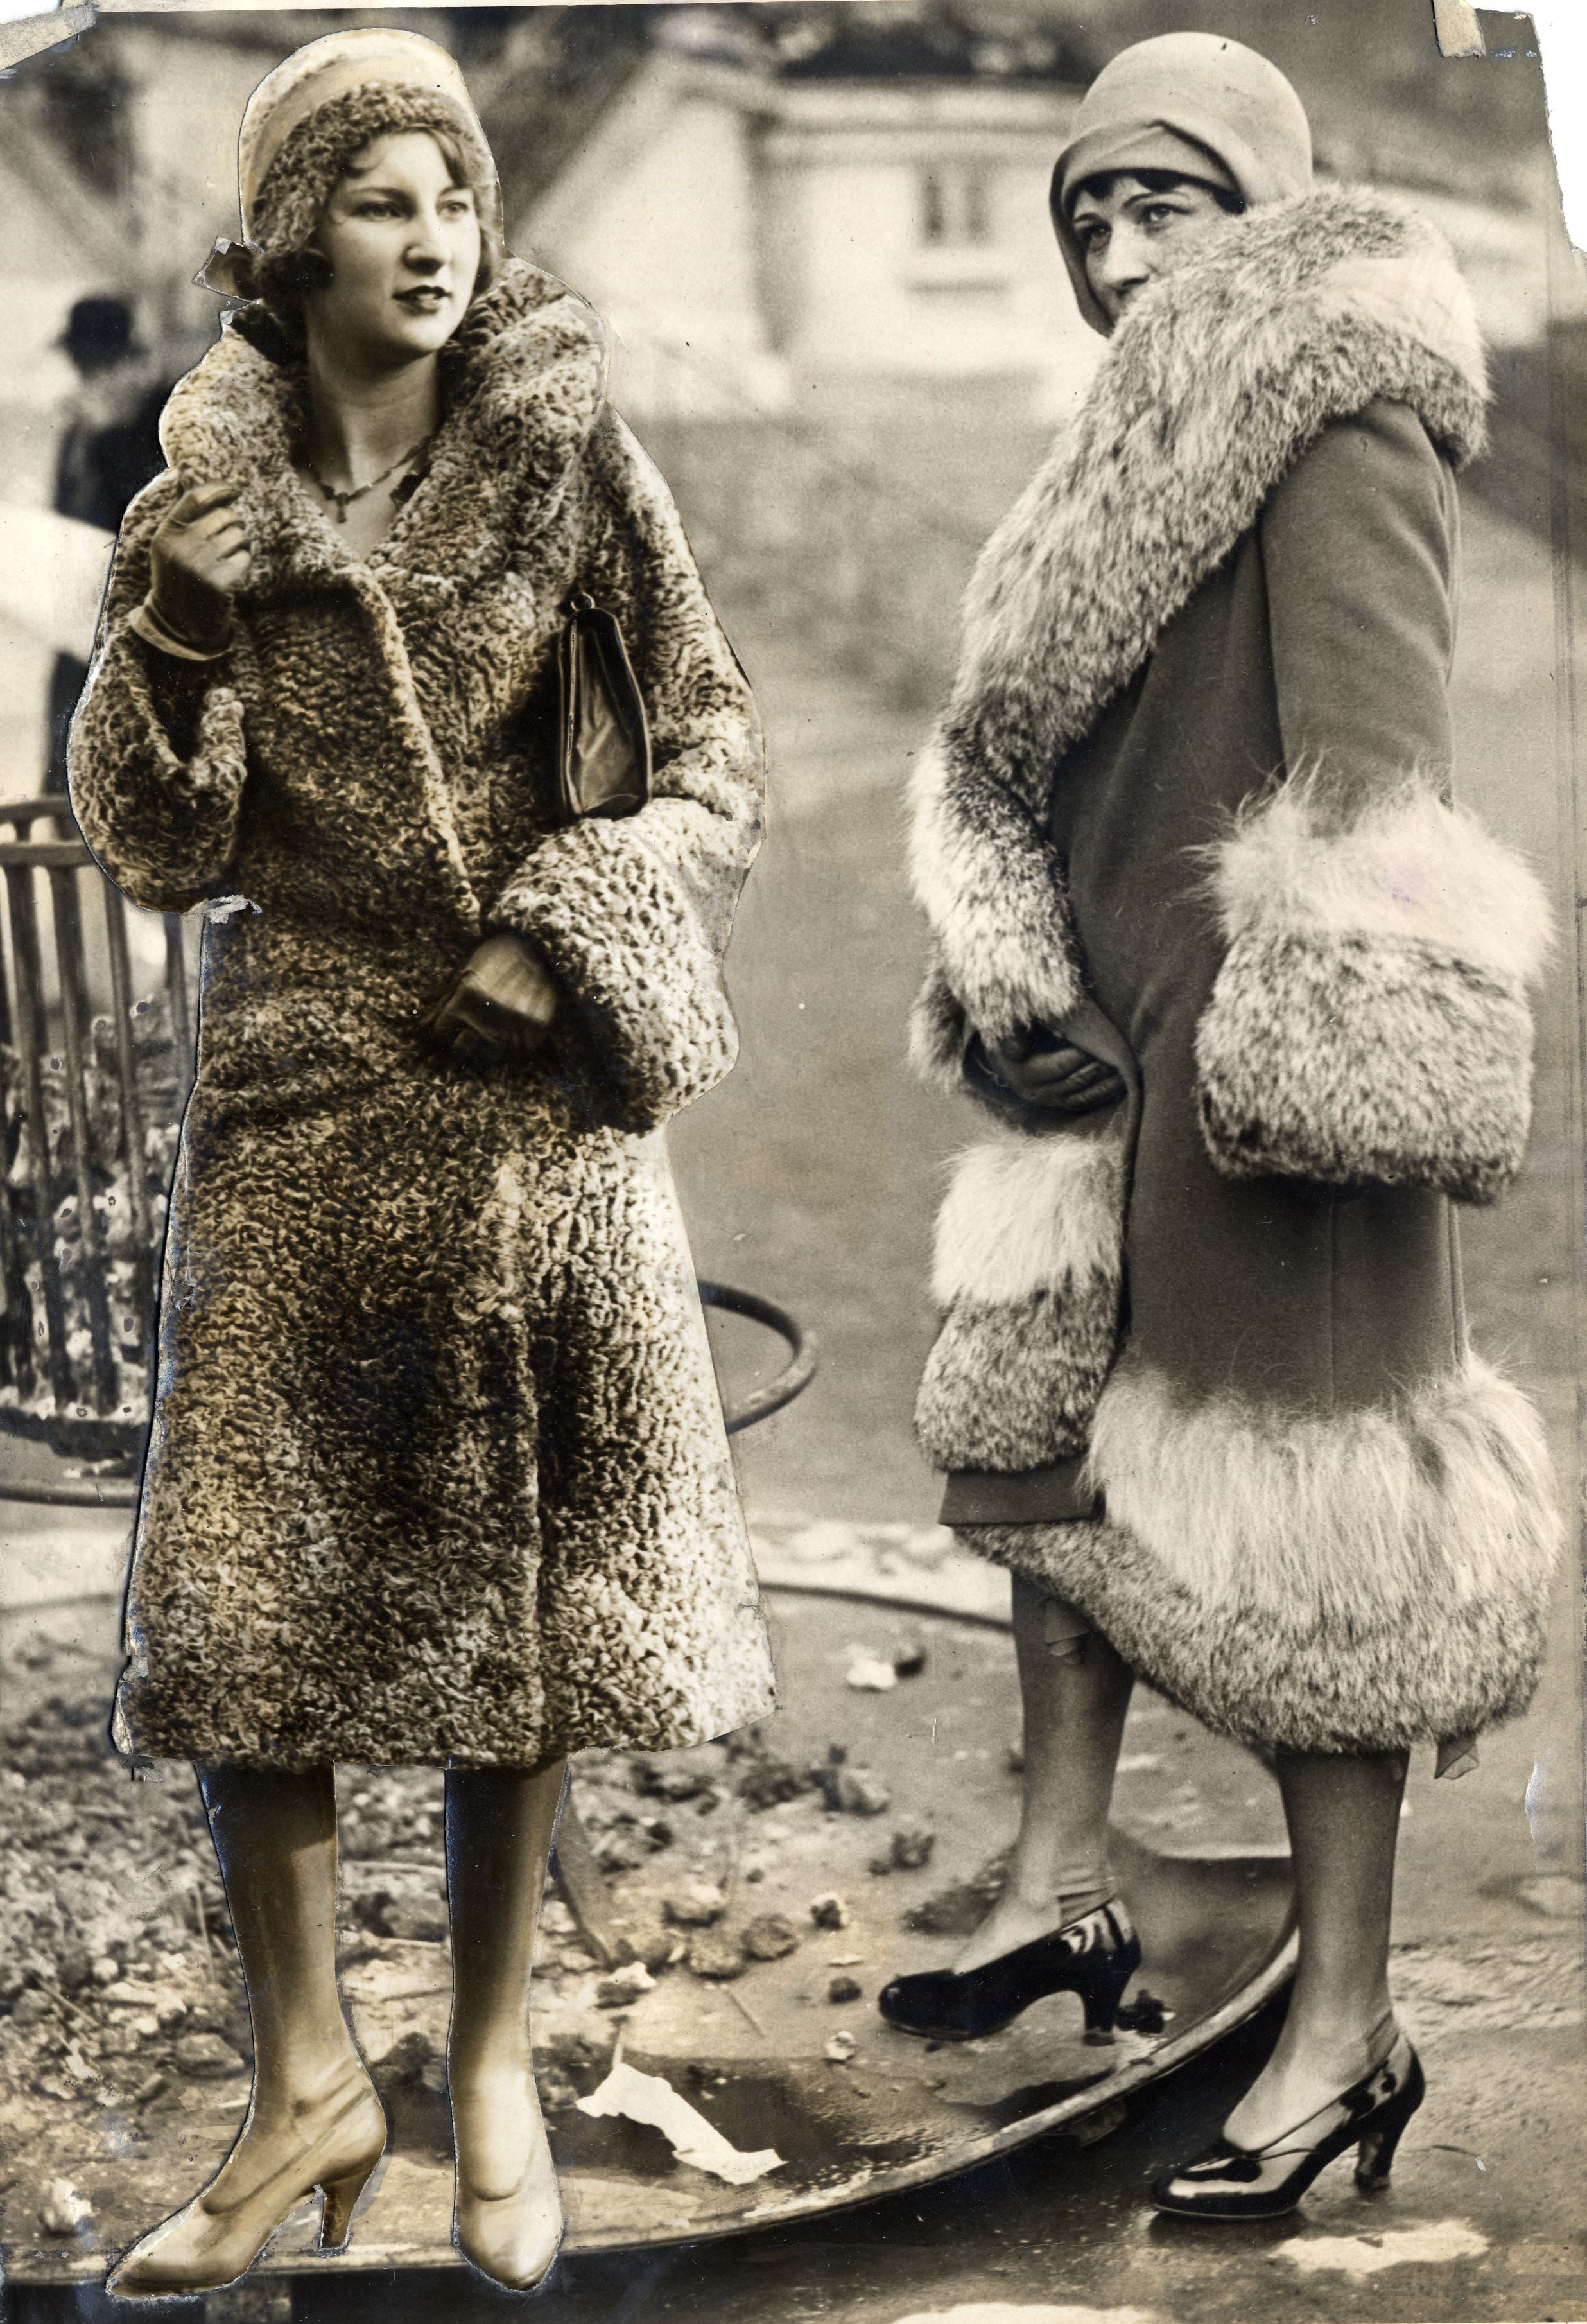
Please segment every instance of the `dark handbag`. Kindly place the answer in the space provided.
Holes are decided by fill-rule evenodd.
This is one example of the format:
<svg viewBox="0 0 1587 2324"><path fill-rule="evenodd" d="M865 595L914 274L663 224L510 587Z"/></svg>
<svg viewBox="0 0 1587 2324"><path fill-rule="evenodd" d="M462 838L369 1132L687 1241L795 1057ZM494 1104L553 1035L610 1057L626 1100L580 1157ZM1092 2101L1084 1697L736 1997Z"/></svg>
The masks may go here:
<svg viewBox="0 0 1587 2324"><path fill-rule="evenodd" d="M564 820L571 823L588 816L619 817L637 812L651 796L651 752L643 703L615 615L597 606L588 593L573 596L558 649L559 734L558 777L560 805Z"/></svg>

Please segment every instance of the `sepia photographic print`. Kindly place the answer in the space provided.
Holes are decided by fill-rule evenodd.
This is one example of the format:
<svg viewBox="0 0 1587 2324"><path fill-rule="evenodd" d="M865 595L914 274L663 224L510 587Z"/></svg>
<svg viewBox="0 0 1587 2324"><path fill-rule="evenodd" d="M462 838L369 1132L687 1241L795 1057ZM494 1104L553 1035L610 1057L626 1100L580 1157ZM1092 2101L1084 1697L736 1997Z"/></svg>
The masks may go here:
<svg viewBox="0 0 1587 2324"><path fill-rule="evenodd" d="M1402 0L683 0L632 6L105 9L10 24L0 102L0 2301L8 2319L339 2324L532 2312L556 2324L1540 2324L1587 2299L1578 1452L1581 1167L1574 685L1583 323L1531 20Z"/></svg>

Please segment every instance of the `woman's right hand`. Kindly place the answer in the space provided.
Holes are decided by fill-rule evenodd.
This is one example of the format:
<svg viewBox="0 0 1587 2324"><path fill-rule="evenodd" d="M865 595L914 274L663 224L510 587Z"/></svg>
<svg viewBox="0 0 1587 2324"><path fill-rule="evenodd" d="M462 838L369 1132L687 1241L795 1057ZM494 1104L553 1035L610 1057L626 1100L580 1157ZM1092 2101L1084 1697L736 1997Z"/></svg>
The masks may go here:
<svg viewBox="0 0 1587 2324"><path fill-rule="evenodd" d="M517 936L503 931L488 938L476 948L448 994L421 1021L429 1037L461 1057L477 1063L504 1061L526 1063L543 1047L557 1011L558 990L541 956Z"/></svg>
<svg viewBox="0 0 1587 2324"><path fill-rule="evenodd" d="M150 599L156 615L175 636L200 649L212 651L225 644L231 630L233 597L250 570L251 549L244 525L234 506L241 486L221 482L185 492L157 529L151 546L151 575Z"/></svg>
<svg viewBox="0 0 1587 2324"><path fill-rule="evenodd" d="M1126 1094L1124 1083L1115 1069L1078 1047L1040 1028L1017 1035L1004 1044L982 1040L987 1062L995 1077L1024 1103L1077 1115L1121 1102Z"/></svg>

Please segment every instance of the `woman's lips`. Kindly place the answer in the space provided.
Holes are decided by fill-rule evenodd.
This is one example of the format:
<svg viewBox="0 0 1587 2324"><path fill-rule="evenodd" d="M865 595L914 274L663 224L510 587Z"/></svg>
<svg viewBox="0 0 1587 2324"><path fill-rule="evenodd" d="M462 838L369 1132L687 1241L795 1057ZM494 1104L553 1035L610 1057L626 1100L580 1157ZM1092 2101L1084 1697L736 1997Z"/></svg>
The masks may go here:
<svg viewBox="0 0 1587 2324"><path fill-rule="evenodd" d="M448 303L451 293L443 288L427 285L415 287L394 294L397 301L417 311L433 311Z"/></svg>

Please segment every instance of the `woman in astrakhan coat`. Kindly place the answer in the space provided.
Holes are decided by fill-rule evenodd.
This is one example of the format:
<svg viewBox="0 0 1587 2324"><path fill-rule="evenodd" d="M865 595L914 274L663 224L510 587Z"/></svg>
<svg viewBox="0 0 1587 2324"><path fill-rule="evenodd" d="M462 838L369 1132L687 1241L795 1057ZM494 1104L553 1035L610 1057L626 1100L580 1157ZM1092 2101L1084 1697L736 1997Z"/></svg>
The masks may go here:
<svg viewBox="0 0 1587 2324"><path fill-rule="evenodd" d="M335 1977L335 1761L444 1765L454 1991L449 2055L460 2248L499 2282L528 2284L550 2264L562 2221L532 2071L526 2009L536 1916L567 1754L587 1746L681 1747L753 1721L773 1701L768 1651L691 1266L659 1126L729 1069L735 1047L720 960L760 826L761 756L753 702L702 592L663 483L608 405L599 318L562 284L504 254L494 169L461 77L445 51L412 35L357 30L300 50L254 93L239 145L245 244L225 257L226 286L250 298L169 404L162 436L170 466L128 512L71 757L73 803L97 860L135 903L167 911L231 897L206 927L199 1061L174 1188L156 1414L137 1537L118 1725L126 1748L198 1762L254 2018L255 2090L245 2128L214 2184L123 2261L122 2295L197 2292L236 2276L302 2196L323 2190L323 2241L337 2244L386 2142L385 2117L342 2012ZM650 720L654 795L625 819L567 822L557 807L555 648L577 592L617 615Z"/></svg>
<svg viewBox="0 0 1587 2324"><path fill-rule="evenodd" d="M1005 1893L952 1969L895 1980L881 2001L893 2023L934 2035L986 2033L1046 1991L1078 1990L1095 2029L1108 2027L1140 1950L1106 1864L1106 1815L1132 1675L1273 1759L1290 1829L1300 1916L1300 1966L1279 2046L1211 2151L1159 2181L1162 2208L1228 2218L1289 2208L1327 2161L1355 2147L1362 2182L1380 2183L1425 2083L1391 2008L1387 1964L1394 1850L1408 1750L1425 1741L1458 1768L1476 1731L1524 1708L1537 1672L1557 1526L1546 1450L1536 1412L1466 1342L1451 1204L1492 1202L1520 1166L1528 1124L1531 1032L1526 993L1547 945L1546 905L1530 872L1453 800L1449 679L1457 538L1454 471L1481 447L1486 384L1470 303L1443 242L1406 210L1367 191L1313 187L1307 116L1282 75L1237 43L1188 33L1124 51L1089 90L1053 180L1053 218L1083 313L1112 342L1075 421L985 550L970 589L959 680L914 785L913 873L936 945L913 1035L927 1075L984 1100L1001 1128L959 1157L939 1222L934 1286L944 1316L919 1398L922 1440L949 1477L943 1517L1012 1572L1026 1729L1023 1823Z"/></svg>

